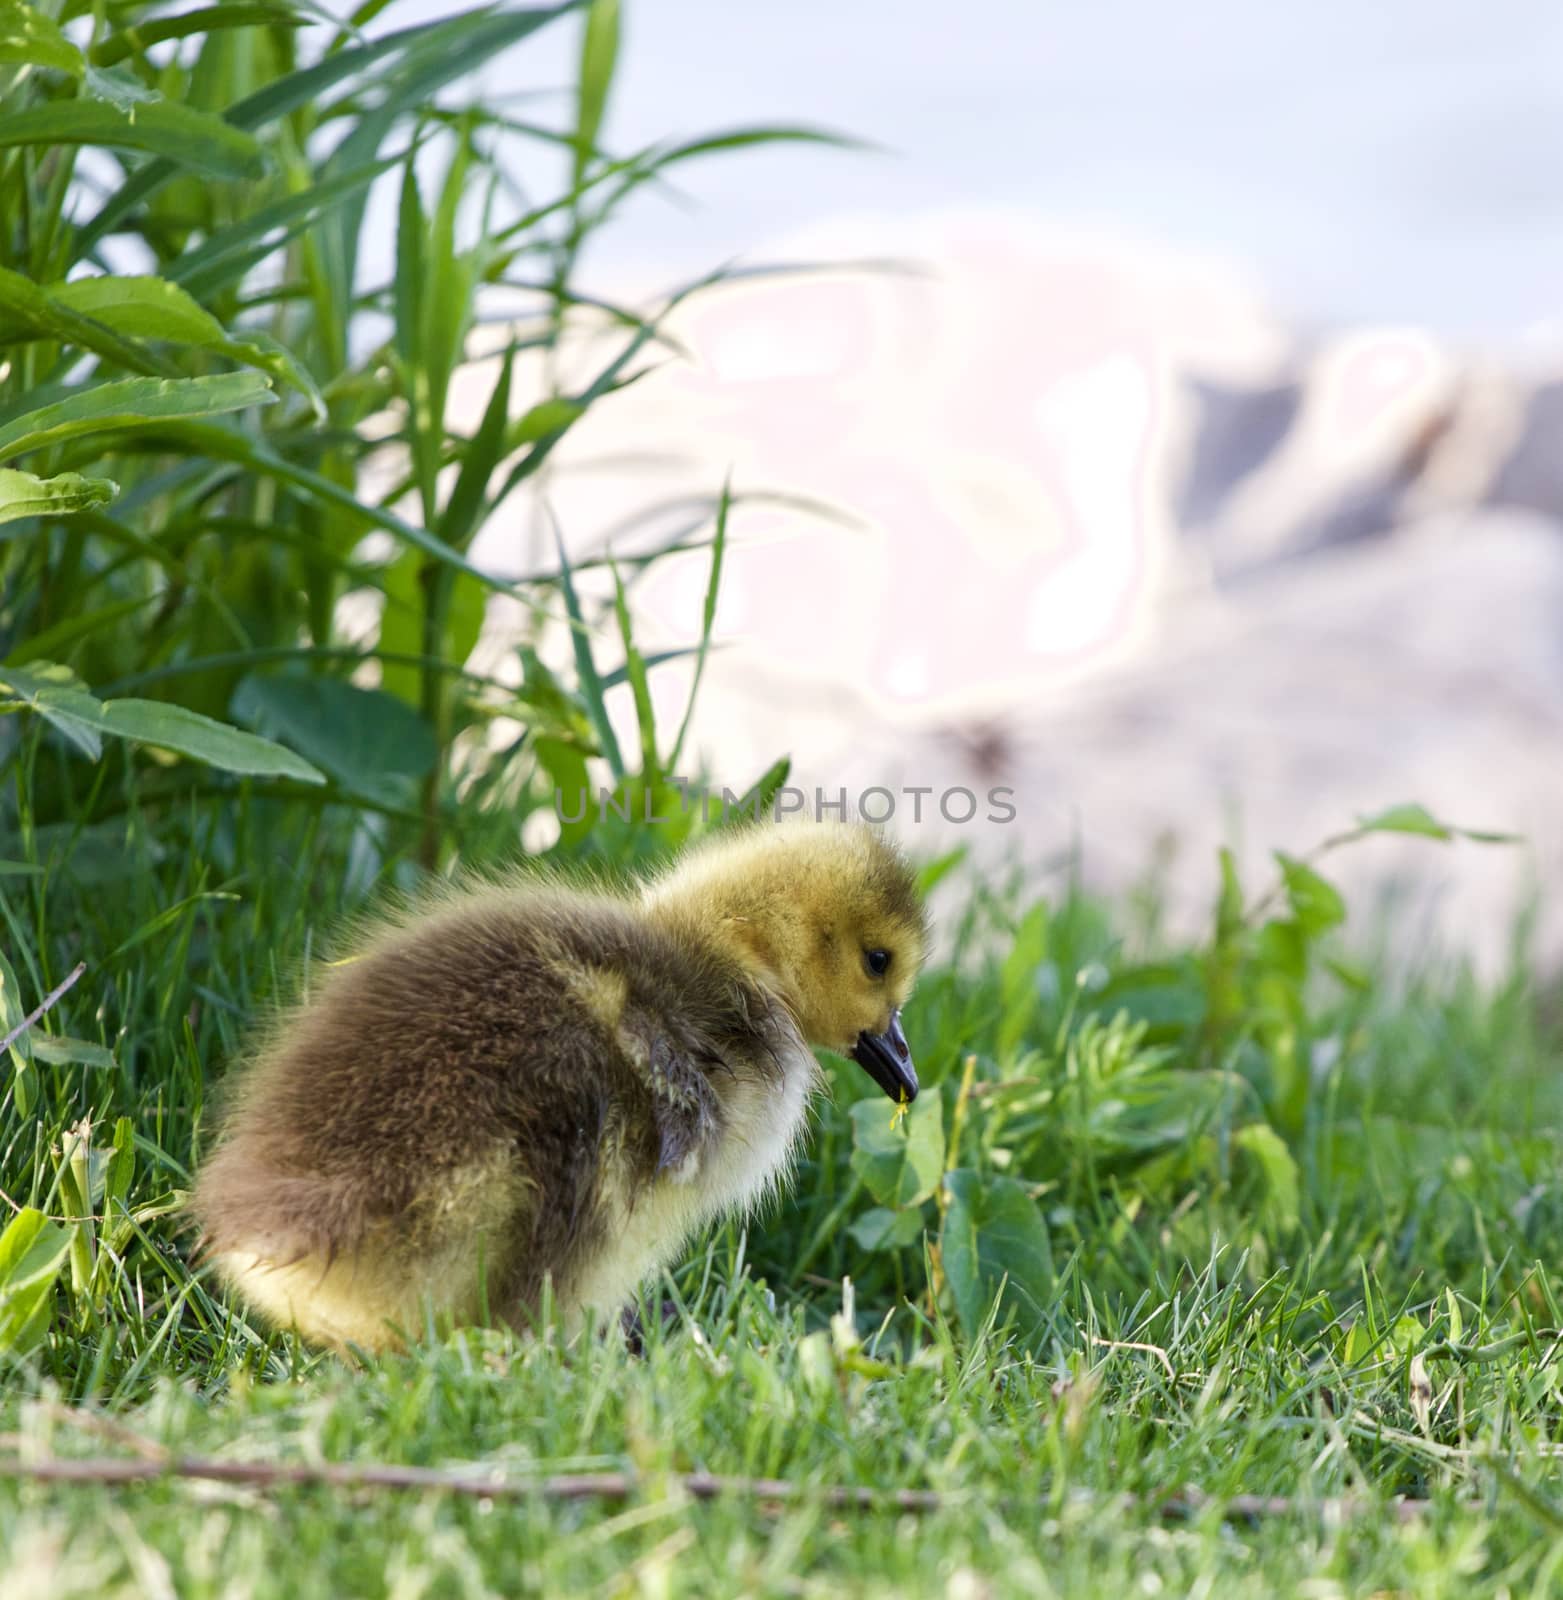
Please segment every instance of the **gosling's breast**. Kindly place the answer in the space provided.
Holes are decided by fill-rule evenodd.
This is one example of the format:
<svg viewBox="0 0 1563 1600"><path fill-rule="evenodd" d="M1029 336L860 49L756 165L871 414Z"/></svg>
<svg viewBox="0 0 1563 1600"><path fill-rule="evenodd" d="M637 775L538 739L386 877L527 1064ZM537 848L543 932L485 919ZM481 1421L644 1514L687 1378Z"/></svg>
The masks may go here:
<svg viewBox="0 0 1563 1600"><path fill-rule="evenodd" d="M783 1048L780 1075L772 1080L753 1079L730 1087L724 1102L725 1116L721 1132L647 1185L628 1172L605 1193L605 1245L580 1266L572 1289L564 1298L569 1305L612 1314L630 1300L646 1279L671 1263L696 1229L723 1216L750 1211L773 1193L785 1179L806 1126L809 1099L819 1071L811 1052L800 1042Z"/></svg>
<svg viewBox="0 0 1563 1600"><path fill-rule="evenodd" d="M798 1039L782 1046L780 1076L773 1081L755 1080L735 1086L727 1099L728 1116L722 1135L705 1151L699 1181L711 1215L733 1211L750 1211L775 1191L787 1176L806 1127L810 1097L818 1082L818 1066L810 1050Z"/></svg>

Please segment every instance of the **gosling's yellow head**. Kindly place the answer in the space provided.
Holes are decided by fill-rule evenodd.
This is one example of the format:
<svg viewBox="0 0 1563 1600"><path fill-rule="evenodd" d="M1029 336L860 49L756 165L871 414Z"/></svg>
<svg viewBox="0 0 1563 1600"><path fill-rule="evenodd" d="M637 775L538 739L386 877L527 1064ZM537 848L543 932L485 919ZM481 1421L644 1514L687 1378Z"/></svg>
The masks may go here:
<svg viewBox="0 0 1563 1600"><path fill-rule="evenodd" d="M690 854L651 891L652 904L676 908L738 954L758 982L778 995L809 1044L831 1048L856 1060L894 1101L912 1100L919 1084L899 1018L927 949L927 920L910 866L895 844L872 827L858 824L792 822L779 826L762 823L719 837Z"/></svg>

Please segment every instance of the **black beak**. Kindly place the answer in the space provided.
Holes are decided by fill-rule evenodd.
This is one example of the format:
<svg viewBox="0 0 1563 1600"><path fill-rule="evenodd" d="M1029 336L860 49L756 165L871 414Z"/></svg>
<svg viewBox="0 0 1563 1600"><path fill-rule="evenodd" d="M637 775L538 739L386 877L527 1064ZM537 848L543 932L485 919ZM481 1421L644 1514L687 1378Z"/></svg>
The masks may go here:
<svg viewBox="0 0 1563 1600"><path fill-rule="evenodd" d="M899 1012L892 1012L887 1032L880 1034L861 1032L851 1053L854 1058L894 1102L909 1103L917 1097L919 1086L909 1047L900 1024Z"/></svg>

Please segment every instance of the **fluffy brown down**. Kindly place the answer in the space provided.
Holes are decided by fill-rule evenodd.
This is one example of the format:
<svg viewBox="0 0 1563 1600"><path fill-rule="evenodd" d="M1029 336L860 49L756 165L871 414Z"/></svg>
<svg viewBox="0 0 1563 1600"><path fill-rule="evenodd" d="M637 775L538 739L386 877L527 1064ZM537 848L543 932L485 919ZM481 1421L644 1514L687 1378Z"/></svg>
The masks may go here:
<svg viewBox="0 0 1563 1600"><path fill-rule="evenodd" d="M908 994L925 946L925 926L907 863L878 833L856 825L755 827L693 851L665 877L620 894L529 880L457 890L370 932L353 953L317 973L308 998L280 1019L237 1081L215 1148L199 1175L190 1210L223 1277L257 1312L322 1343L380 1348L416 1335L428 1322L524 1321L537 1310L546 1278L566 1316L617 1311L704 1221L754 1204L786 1175L818 1073L809 1044L848 1050L860 1029L882 1029ZM876 979L862 965L870 945L894 952L890 971Z"/></svg>

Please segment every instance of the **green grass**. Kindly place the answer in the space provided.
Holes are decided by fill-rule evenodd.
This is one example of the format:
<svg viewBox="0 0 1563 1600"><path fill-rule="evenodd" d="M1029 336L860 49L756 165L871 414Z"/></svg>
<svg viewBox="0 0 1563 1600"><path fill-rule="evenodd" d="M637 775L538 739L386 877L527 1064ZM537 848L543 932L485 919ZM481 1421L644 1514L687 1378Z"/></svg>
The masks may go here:
<svg viewBox="0 0 1563 1600"><path fill-rule="evenodd" d="M419 859L448 864L475 808L514 818L586 783L586 761L601 758L614 782L665 793L683 738L663 768L646 675L665 660L707 654L714 605L700 637L646 657L636 645L625 595L651 565L678 551L710 550L713 596L731 509L761 495L763 483L734 494L712 481L705 509L675 531L637 524L604 553L503 580L470 559L486 528L517 529L543 513L554 452L677 349L662 321L730 275L718 269L632 310L581 292L576 270L633 196L674 183L685 167L778 142L842 143L818 128L741 126L614 152L599 143L619 53L619 0L477 3L404 25L384 0L367 0L337 27L331 9L293 0L168 11L168 0L0 0L0 769L18 760L17 713L44 718L87 759L27 769L28 805L36 818L64 824L104 815L102 789L137 744L182 753L141 790L211 793L228 773L288 777L320 804L345 802L419 830ZM473 655L495 597L508 597L513 657L500 670ZM627 765L603 699L622 681L634 689L639 765ZM572 82L545 81L534 51L564 30L577 41ZM470 74L503 59L504 103L476 99ZM453 425L449 396L483 397L482 421L470 433ZM600 664L604 626L624 648L621 666ZM502 751L486 738L501 717L512 731ZM0 840L14 820L0 790Z"/></svg>
<svg viewBox="0 0 1563 1600"><path fill-rule="evenodd" d="M1549 1593L1563 1555L1556 1261L1563 1214L1563 1045L1524 978L1488 990L1451 971L1402 987L1366 974L1309 980L1304 1019L1315 1048L1300 1120L1258 1164L1240 1159L1243 1128L1276 1128L1282 1102L1212 1123L1173 1091L1203 1077L1211 1033L1145 1023L1147 974L1213 969L1211 951L1137 950L1111 908L1069 894L1039 909L956 870L938 892L967 957L925 976L910 1024L948 1166L1018 1181L1043 1219L1051 1264L1044 1291L1000 1302L1009 1327L972 1325L938 1258L950 1252L948 1184L918 1201L916 1241L869 1250L879 1173L863 1156L862 1082L843 1062L792 1196L748 1227L719 1230L664 1285L677 1309L637 1362L612 1339L574 1345L478 1330L355 1370L246 1323L191 1272L163 1206L186 1181L208 1091L261 1007L370 887L361 815L253 800L150 820L135 806L74 863L0 881L4 942L29 1005L80 959L90 970L41 1027L113 1050L114 1067L35 1062L32 1111L0 1103L0 1181L17 1201L62 1210L60 1137L89 1114L103 1131L128 1116L136 1152L119 1224L98 1227L80 1286L63 1265L42 1342L8 1369L0 1412L6 1459L129 1455L121 1429L175 1454L267 1462L480 1467L520 1483L550 1474L623 1470L637 1477L628 1501L474 1500L436 1492L0 1482L0 1537L17 1594L424 1594ZM830 1506L817 1493L828 1485L934 1489L944 1503L918 1515ZM802 1497L783 1506L740 1495L690 1502L678 1474L787 1479ZM1286 1497L1294 1511L1251 1523L1222 1509L1249 1495ZM1390 1514L1396 1496L1432 1503L1407 1523ZM470 840L477 857L500 853L499 833ZM849 1275L856 1316L839 1317Z"/></svg>
<svg viewBox="0 0 1563 1600"><path fill-rule="evenodd" d="M691 1276L688 1316L637 1363L612 1345L573 1350L482 1334L353 1374L331 1361L213 1397L173 1378L128 1419L143 1436L182 1451L261 1459L476 1464L522 1480L544 1472L633 1468L644 1484L629 1503L560 1506L314 1490L267 1494L184 1486L6 1490L4 1524L13 1559L56 1563L47 1593L112 1593L112 1573L132 1592L143 1547L167 1562L181 1595L413 1593L948 1594L958 1572L982 1575L1002 1593L1171 1592L1289 1594L1302 1579L1339 1580L1347 1592L1465 1593L1543 1588L1563 1553L1552 1529L1484 1463L1509 1460L1529 1480L1541 1474L1528 1439L1556 1407L1533 1352L1464 1369L1437 1363L1432 1438L1422 1435L1408 1402L1405 1361L1382 1351L1349 1369L1339 1359L1333 1320L1314 1293L1281 1283L1256 1291L1215 1271L1149 1278L1142 1310L1119 1330L1159 1344L1167 1357L1087 1346L1037 1365L990 1349L960 1350L936 1329L920 1329L920 1354L885 1379L864 1379L809 1360L802 1309L777 1314L719 1245ZM948 1495L948 1507L922 1518L803 1505L778 1513L737 1498L692 1505L669 1476L695 1467L814 1483L919 1484ZM1301 1497L1298 1514L1250 1529L1224 1523L1219 1509L1171 1524L1125 1495L1160 1501L1171 1484L1196 1485L1217 1499L1245 1491ZM1411 1527L1368 1513L1340 1526L1309 1504L1320 1495L1358 1494L1375 1503L1397 1489L1434 1495L1437 1510ZM114 1449L36 1404L19 1419L27 1449L63 1453ZM1102 1315L1082 1282L1061 1308L1085 1331Z"/></svg>
<svg viewBox="0 0 1563 1600"><path fill-rule="evenodd" d="M580 298L574 269L626 200L689 162L820 131L752 127L620 153L601 144L619 42L619 3L476 6L406 28L367 0L345 32L294 0L169 12L162 0L0 8L0 1037L81 965L83 975L0 1062L0 1595L931 1594L1514 1594L1552 1591L1563 1554L1556 1281L1563 1230L1563 1017L1524 973L1484 989L1453 969L1394 982L1383 959L1353 967L1319 857L1278 857L1273 887L1213 863L1209 939L1168 948L1146 895L1119 909L1064 890L1041 903L948 861L929 864L954 958L925 975L907 1022L926 1090L903 1127L844 1061L787 1200L700 1243L663 1288L676 1310L633 1361L618 1341L471 1333L352 1369L244 1320L192 1266L174 1217L210 1122L208 1100L266 1008L368 897L450 862L502 862L529 814L598 777L666 812L689 726L656 728L634 605L646 567L680 547L710 554L702 633L671 654L707 659L730 514L764 487L712 488L706 513L665 539L529 577L510 671L480 676L471 656L493 581L467 561L481 527L513 510L556 447L667 353L655 318ZM239 1463L411 1467L501 1474L505 1496L180 1481L64 1485L27 1477L28 1464L171 1456ZM571 92L498 108L473 99L466 70L515 45L515 86L534 91L532 36L568 26L578 42ZM501 292L512 335L472 435L451 429L443 398ZM679 828L565 824L562 852L623 866L675 844ZM579 1471L628 1474L628 1496L561 1501L525 1485ZM1388 830L1470 847L1416 806L1397 807L1325 846ZM785 1481L790 1492L688 1499L685 1474ZM918 1514L833 1503L831 1488L934 1493ZM559 157L535 194L515 187L517 152ZM381 606L372 639L341 627L349 592ZM638 736L621 744L607 700L629 692ZM394 224L365 203L373 182L395 185ZM528 361L543 361L541 398L521 411ZM482 737L499 717L517 728L502 750Z"/></svg>

